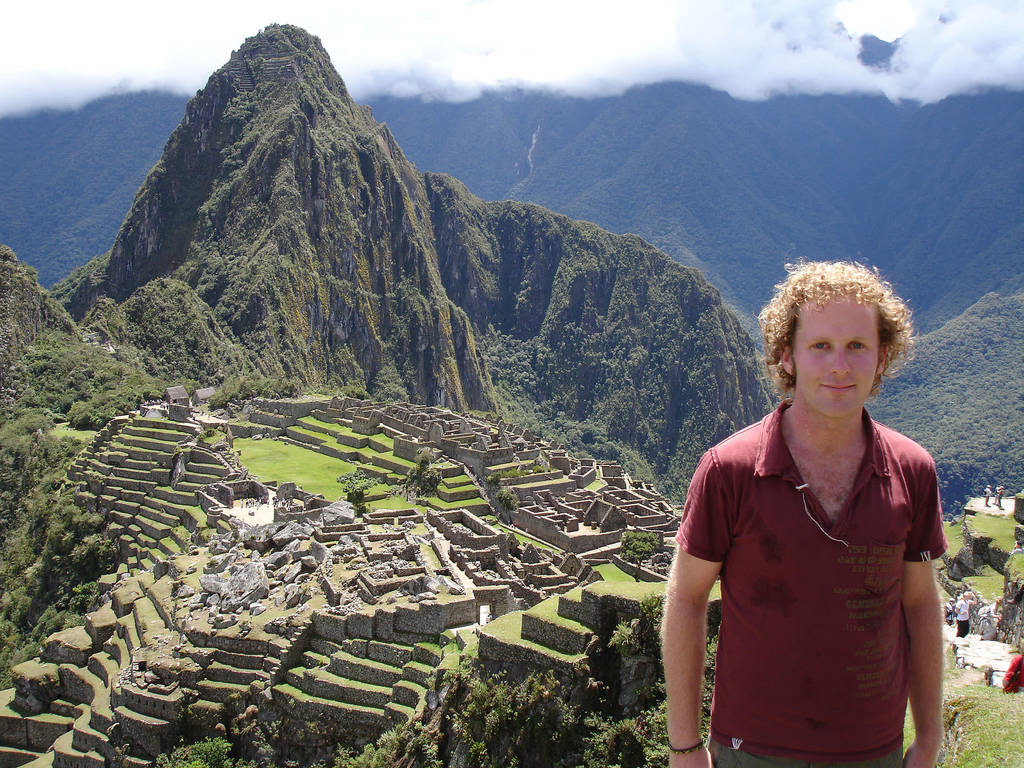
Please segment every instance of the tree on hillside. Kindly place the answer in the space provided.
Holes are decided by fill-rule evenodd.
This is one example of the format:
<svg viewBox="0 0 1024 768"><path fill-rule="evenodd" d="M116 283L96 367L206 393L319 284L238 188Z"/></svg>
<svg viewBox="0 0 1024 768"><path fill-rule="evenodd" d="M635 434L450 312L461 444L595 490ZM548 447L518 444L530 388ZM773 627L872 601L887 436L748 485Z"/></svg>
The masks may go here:
<svg viewBox="0 0 1024 768"><path fill-rule="evenodd" d="M366 492L380 481L359 470L338 476L338 482L344 487L346 500L352 503L355 511L359 515L365 514L368 510L365 498Z"/></svg>
<svg viewBox="0 0 1024 768"><path fill-rule="evenodd" d="M417 497L430 496L435 494L442 478L439 470L431 466L433 458L431 450L425 449L418 452L415 459L415 467L407 473L404 484L407 492L413 494Z"/></svg>
<svg viewBox="0 0 1024 768"><path fill-rule="evenodd" d="M634 564L638 567L655 553L660 545L659 538L655 532L632 530L623 533L620 544L620 556L626 561Z"/></svg>

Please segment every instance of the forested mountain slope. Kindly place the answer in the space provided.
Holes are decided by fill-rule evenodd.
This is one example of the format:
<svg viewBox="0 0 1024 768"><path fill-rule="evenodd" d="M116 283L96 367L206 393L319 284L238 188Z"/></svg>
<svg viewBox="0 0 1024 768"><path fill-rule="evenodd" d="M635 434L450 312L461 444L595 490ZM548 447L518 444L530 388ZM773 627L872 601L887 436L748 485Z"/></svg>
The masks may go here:
<svg viewBox="0 0 1024 768"><path fill-rule="evenodd" d="M742 102L708 88L673 82L634 88L621 96L589 100L537 93L494 93L457 105L382 97L373 101L375 115L386 122L421 169L450 171L483 197L530 200L615 231L638 233L682 262L698 266L741 310L754 315L769 295L786 262L802 258L852 258L879 266L911 301L927 330L958 314L985 293L1015 291L1024 279L1020 256L1024 244L1024 94L1000 92L949 98L935 105L893 104L877 96L783 96L762 102Z"/></svg>
<svg viewBox="0 0 1024 768"><path fill-rule="evenodd" d="M986 483L1002 483L1014 493L1024 488L1024 387L1020 373L1024 350L1024 292L1007 297L992 293L984 296L962 314L918 340L914 358L899 375L885 384L879 402L868 405L873 415L911 435L931 451L938 464L947 511L956 511L956 505L970 495L980 495Z"/></svg>

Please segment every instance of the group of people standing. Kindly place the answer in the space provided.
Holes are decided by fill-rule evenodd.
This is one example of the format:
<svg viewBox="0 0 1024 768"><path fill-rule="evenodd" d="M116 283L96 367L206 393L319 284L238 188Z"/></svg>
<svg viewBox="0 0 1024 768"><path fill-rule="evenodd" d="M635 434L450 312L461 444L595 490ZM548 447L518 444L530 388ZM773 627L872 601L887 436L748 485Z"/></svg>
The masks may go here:
<svg viewBox="0 0 1024 768"><path fill-rule="evenodd" d="M992 486L992 484L986 485L984 496L984 504L987 508L990 506L989 501L990 497L994 497L994 504L996 507L1001 509L1002 498L1006 490L1004 485L1000 484L996 485L994 492Z"/></svg>

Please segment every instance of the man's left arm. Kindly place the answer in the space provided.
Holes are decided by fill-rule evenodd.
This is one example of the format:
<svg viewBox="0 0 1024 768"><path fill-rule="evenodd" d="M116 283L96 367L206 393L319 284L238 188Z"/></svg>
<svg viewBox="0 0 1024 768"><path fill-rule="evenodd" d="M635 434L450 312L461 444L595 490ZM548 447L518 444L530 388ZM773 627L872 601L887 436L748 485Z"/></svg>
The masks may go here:
<svg viewBox="0 0 1024 768"><path fill-rule="evenodd" d="M942 742L943 730L941 715L943 662L942 651L941 610L933 567L931 561L917 562L906 561L903 565L902 593L901 597L909 635L910 655L909 669L910 703L915 730L915 740L907 752L904 762L905 768L933 768Z"/></svg>

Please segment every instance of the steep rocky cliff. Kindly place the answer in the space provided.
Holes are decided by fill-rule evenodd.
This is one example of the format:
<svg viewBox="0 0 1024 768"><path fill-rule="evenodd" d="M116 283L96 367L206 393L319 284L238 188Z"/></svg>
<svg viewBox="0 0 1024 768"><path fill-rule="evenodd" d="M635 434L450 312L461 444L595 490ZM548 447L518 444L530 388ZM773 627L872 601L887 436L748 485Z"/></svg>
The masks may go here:
<svg viewBox="0 0 1024 768"><path fill-rule="evenodd" d="M174 370L166 348L168 335L177 338L177 359L190 348L166 328L184 327L203 365L189 367L190 376L216 359L220 373L251 370L317 385L359 384L380 397L398 396L438 405L526 415L531 424L598 453L612 443L622 458L679 491L704 447L757 417L768 405L749 340L700 273L680 266L636 236L617 236L528 204L482 202L450 177L420 174L405 157L386 126L375 123L369 109L353 102L317 39L294 27L271 26L245 43L195 97L135 200L110 252L80 269L55 290L76 318L89 318L164 361L164 370ZM128 331L144 320L164 333Z"/></svg>
<svg viewBox="0 0 1024 768"><path fill-rule="evenodd" d="M0 245L0 388L4 384L7 370L25 347L33 342L49 321L65 330L71 330L72 324L63 309L52 301L38 284L35 270L19 262L13 251L5 245Z"/></svg>
<svg viewBox="0 0 1024 768"><path fill-rule="evenodd" d="M140 190L109 254L77 272L57 290L75 317L82 317L101 295L122 302L151 279L172 275L192 286L223 326L243 343L261 371L298 377L312 383L398 379L416 399L464 408L491 406L488 382L476 356L465 317L445 295L436 270L422 178L407 161L385 127L375 124L367 108L354 104L318 40L293 27L271 27L245 43L192 100L160 159Z"/></svg>
<svg viewBox="0 0 1024 768"><path fill-rule="evenodd" d="M718 293L697 271L667 259L664 254L636 236L615 236L592 224L574 221L535 205L510 202L487 203L473 196L462 184L448 176L427 174L440 272L449 296L467 312L490 361L490 372L500 391L523 403L540 403L538 419L551 425L566 420L597 422L618 442L637 449L669 492L681 491L705 447L758 417L768 407L752 345L733 314L724 307Z"/></svg>

